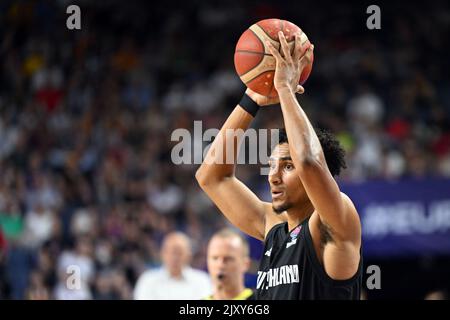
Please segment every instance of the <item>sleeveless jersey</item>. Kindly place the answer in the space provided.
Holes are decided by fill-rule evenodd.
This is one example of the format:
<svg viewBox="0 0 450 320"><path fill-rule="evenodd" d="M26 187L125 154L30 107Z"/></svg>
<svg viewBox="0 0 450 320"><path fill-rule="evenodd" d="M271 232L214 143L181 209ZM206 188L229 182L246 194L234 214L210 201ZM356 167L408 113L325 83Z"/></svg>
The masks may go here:
<svg viewBox="0 0 450 320"><path fill-rule="evenodd" d="M317 257L308 225L309 218L289 232L287 222L276 225L270 230L266 237L263 254L258 273L256 292L256 299L263 300L313 300L317 299L330 300L359 300L362 283L362 253L357 273L348 280L335 280L329 277Z"/></svg>

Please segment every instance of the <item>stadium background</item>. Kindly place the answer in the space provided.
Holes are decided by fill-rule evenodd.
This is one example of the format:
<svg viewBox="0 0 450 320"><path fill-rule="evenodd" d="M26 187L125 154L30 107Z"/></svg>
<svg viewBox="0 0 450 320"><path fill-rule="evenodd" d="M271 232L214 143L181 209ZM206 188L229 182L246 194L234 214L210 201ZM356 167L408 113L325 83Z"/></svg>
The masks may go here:
<svg viewBox="0 0 450 320"><path fill-rule="evenodd" d="M93 298L130 299L135 280L144 269L159 265L158 248L164 234L176 228L187 232L195 244L194 266L205 269L205 244L213 231L227 223L199 189L193 177L197 165L173 165L170 156L173 144L169 136L176 127L192 130L194 120L201 120L204 128L219 128L242 94L244 88L233 69L233 47L244 29L262 18L279 17L298 23L315 45L315 64L302 102L313 123L337 133L347 150L348 168L338 182L350 190L365 190L367 183L381 183L368 188L374 197L388 185L400 180L404 198L413 193L419 202L422 187L442 200L450 200L450 106L449 51L450 9L447 1L432 1L419 5L402 1L380 3L383 29L371 31L366 28L367 4L339 3L320 1L254 1L242 2L198 1L151 3L144 1L6 1L0 2L0 225L0 299L25 299L32 292L47 291L50 298L65 281L60 269L71 260L83 265ZM411 234L416 250L401 251L401 238L380 242L383 251L364 255L365 265L380 265L382 290L367 290L367 299L422 299L430 291L450 288L450 228L443 228L421 239ZM256 166L240 166L237 175L264 199L268 186ZM263 128L276 128L282 125L279 109L272 107L260 112L254 125ZM82 31L69 31L66 27L66 6L77 3L81 8ZM252 255L257 261L262 247L252 240ZM252 286L255 277L249 274L247 283Z"/></svg>

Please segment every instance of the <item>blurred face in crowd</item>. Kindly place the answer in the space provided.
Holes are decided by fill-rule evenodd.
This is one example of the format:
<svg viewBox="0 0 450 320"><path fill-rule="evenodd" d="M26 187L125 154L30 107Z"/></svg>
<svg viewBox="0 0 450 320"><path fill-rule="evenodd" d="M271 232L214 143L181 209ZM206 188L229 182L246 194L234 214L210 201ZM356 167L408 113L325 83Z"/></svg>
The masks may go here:
<svg viewBox="0 0 450 320"><path fill-rule="evenodd" d="M250 263L248 248L244 244L241 238L238 235L220 236L215 235L209 242L207 256L207 266L213 282L215 286L224 285L229 284L235 286L243 285L245 272L248 270Z"/></svg>
<svg viewBox="0 0 450 320"><path fill-rule="evenodd" d="M298 174L297 173L290 155L288 143L283 143L276 146L273 151L269 160L270 169L268 179L271 189L273 210L279 214L293 207L297 204L302 203L306 200L307 196Z"/></svg>
<svg viewBox="0 0 450 320"><path fill-rule="evenodd" d="M170 274L174 277L180 277L183 267L187 266L190 262L191 255L191 251L189 239L184 234L180 233L170 233L164 240L161 250L161 255L162 261L164 265L168 270Z"/></svg>
<svg viewBox="0 0 450 320"><path fill-rule="evenodd" d="M93 249L91 240L87 239L89 238L81 237L83 238L78 239L77 244L77 250L78 254L85 256L91 256L92 254Z"/></svg>

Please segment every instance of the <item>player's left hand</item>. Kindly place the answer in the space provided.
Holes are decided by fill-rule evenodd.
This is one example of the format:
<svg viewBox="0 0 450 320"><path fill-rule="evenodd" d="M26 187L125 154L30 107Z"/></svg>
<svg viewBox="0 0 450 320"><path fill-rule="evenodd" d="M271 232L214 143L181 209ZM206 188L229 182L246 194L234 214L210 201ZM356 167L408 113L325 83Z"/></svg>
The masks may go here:
<svg viewBox="0 0 450 320"><path fill-rule="evenodd" d="M253 100L261 107L273 105L280 103L278 95L274 97L270 97L261 95L255 92L249 88L247 88L245 92L249 97ZM303 94L304 92L304 88L298 84L296 93Z"/></svg>
<svg viewBox="0 0 450 320"><path fill-rule="evenodd" d="M299 92L299 80L303 70L311 61L314 47L311 43L306 49L302 48L300 36L298 33L295 36L294 52L291 54L287 41L282 31L278 33L282 51L283 57L280 53L269 41L265 43L268 46L269 50L276 60L276 66L274 78L274 85L278 92L279 91L284 88L288 88L294 92ZM300 91L304 91L303 87L302 87Z"/></svg>

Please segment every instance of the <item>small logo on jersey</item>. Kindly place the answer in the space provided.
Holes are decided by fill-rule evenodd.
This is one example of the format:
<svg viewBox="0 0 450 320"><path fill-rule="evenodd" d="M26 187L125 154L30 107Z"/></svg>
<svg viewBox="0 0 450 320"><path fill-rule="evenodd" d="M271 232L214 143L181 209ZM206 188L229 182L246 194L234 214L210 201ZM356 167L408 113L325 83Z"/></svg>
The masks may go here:
<svg viewBox="0 0 450 320"><path fill-rule="evenodd" d="M298 226L291 232L290 237L290 241L286 244L286 248L290 248L289 247L296 244L298 235L299 235L302 226Z"/></svg>
<svg viewBox="0 0 450 320"><path fill-rule="evenodd" d="M265 256L271 257L269 256L271 256L272 248L272 246L270 249L265 252Z"/></svg>

